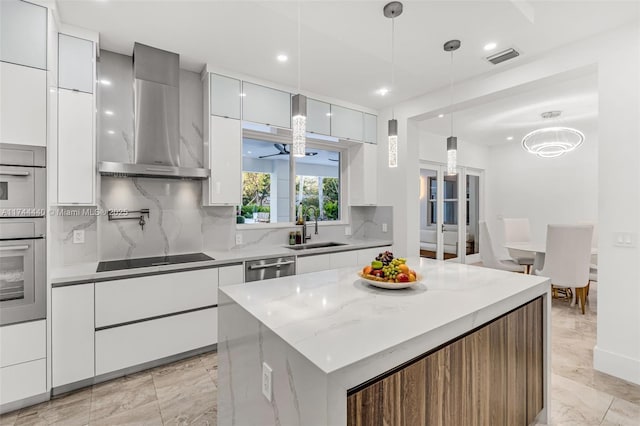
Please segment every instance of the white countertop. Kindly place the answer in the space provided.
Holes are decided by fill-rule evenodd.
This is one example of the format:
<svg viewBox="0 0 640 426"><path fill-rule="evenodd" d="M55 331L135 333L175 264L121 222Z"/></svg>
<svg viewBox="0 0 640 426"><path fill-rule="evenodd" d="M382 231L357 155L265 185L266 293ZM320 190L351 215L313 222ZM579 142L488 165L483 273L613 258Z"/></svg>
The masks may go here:
<svg viewBox="0 0 640 426"><path fill-rule="evenodd" d="M383 240L352 240L342 241L345 245L331 247L308 249L302 251L292 250L283 245L265 246L250 246L224 251L205 251L204 253L214 259L210 261L196 262L140 268L100 272L96 272L99 262L87 262L51 269L50 280L53 286L75 283L76 284L127 277L149 275L174 271L220 266L243 262L248 260L263 259L271 257L290 256L302 256L353 250L391 245L393 241Z"/></svg>
<svg viewBox="0 0 640 426"><path fill-rule="evenodd" d="M413 288L402 290L384 290L371 287L360 280L353 267L223 287L219 289L310 361L327 374L386 351L390 351L418 337L440 332L449 325L464 322L465 331L469 331L480 325L532 300L548 291L549 281L546 277L519 274L486 268L415 258L409 258L407 263L421 274L423 283Z"/></svg>

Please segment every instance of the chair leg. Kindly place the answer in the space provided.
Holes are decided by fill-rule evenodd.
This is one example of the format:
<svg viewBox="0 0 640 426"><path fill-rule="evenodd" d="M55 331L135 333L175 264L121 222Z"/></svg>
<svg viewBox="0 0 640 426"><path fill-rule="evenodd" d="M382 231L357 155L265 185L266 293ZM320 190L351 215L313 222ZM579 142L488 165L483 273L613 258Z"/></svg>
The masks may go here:
<svg viewBox="0 0 640 426"><path fill-rule="evenodd" d="M586 294L587 292L586 287L582 287L584 288L576 288L576 298L579 299L582 312L583 316L585 313Z"/></svg>

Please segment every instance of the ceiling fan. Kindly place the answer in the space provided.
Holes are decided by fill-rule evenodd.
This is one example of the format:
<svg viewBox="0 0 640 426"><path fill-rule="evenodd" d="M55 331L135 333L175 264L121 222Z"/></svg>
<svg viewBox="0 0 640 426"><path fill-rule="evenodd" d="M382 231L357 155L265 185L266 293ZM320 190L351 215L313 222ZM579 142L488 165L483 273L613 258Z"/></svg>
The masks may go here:
<svg viewBox="0 0 640 426"><path fill-rule="evenodd" d="M279 144L278 143L274 144L274 146L278 151L277 153L268 155L259 156L258 158L260 159L281 155L290 155L290 151L287 149L287 145L283 144ZM305 155L308 156L314 156L318 154L317 152L306 152Z"/></svg>

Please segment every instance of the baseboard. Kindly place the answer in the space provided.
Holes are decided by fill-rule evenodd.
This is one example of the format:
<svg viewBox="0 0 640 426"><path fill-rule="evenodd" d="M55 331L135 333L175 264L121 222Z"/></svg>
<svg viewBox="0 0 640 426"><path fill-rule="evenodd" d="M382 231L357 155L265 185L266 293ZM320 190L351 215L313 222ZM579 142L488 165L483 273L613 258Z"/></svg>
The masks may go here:
<svg viewBox="0 0 640 426"><path fill-rule="evenodd" d="M49 392L40 394L20 400L10 402L0 405L0 415L14 411L43 402L47 401L51 398Z"/></svg>
<svg viewBox="0 0 640 426"><path fill-rule="evenodd" d="M599 371L622 379L632 383L640 385L640 360L631 358L623 355L604 350L595 345L594 350L594 369Z"/></svg>

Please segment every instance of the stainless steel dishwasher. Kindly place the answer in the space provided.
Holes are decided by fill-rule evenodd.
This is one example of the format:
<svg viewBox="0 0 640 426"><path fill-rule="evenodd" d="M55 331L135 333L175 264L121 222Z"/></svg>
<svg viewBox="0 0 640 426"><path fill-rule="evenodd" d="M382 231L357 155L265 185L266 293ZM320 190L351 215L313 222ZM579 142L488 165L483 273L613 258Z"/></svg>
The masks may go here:
<svg viewBox="0 0 640 426"><path fill-rule="evenodd" d="M245 262L245 282L249 282L288 276L295 274L295 257L291 256L281 257L264 259L249 261Z"/></svg>

